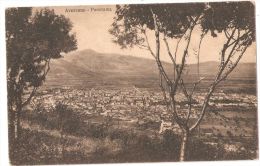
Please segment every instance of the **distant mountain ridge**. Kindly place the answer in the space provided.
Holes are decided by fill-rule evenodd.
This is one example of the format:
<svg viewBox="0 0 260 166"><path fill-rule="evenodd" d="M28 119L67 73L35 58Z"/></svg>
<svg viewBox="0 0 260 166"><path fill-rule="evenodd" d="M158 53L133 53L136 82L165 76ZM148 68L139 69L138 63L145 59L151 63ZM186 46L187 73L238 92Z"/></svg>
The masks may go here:
<svg viewBox="0 0 260 166"><path fill-rule="evenodd" d="M60 59L54 60L51 63L51 69L47 77L45 84L47 86L87 86L85 87L99 86L136 85L140 85L144 84L148 86L158 85L158 71L157 66L154 60L131 56L126 55L114 54L109 54L99 53L93 50L89 49L88 50L78 51L71 53ZM233 72L230 79L237 78L246 78L255 79L256 75L256 63L240 63L237 67ZM217 71L218 63L210 61L212 62L206 62L200 63L200 75L202 76L213 77ZM197 64L190 64L186 66L185 73L191 76L197 76ZM171 78L173 75L172 64L163 62L163 66L170 76Z"/></svg>

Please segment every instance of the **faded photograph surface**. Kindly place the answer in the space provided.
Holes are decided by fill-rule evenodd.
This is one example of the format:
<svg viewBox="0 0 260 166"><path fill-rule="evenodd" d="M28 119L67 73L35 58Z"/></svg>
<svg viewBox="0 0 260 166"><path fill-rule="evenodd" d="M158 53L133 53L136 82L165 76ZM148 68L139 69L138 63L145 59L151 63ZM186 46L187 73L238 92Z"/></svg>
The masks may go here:
<svg viewBox="0 0 260 166"><path fill-rule="evenodd" d="M8 101L9 153L11 164L19 165L30 164L71 164L148 162L211 161L232 160L251 160L258 159L258 150L256 76L255 10L254 3L247 1L233 2L185 3L89 6L46 7L24 8L6 8L6 34Z"/></svg>

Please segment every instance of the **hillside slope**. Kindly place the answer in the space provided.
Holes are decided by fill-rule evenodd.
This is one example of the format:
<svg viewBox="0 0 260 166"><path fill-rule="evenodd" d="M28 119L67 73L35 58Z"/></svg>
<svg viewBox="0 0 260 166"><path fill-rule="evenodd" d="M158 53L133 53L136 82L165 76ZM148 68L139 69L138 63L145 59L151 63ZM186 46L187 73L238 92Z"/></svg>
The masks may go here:
<svg viewBox="0 0 260 166"><path fill-rule="evenodd" d="M105 54L96 52L92 50L84 50L71 53L63 58L51 61L51 70L47 77L45 84L47 86L81 86L85 87L102 86L115 86L124 85L131 86L135 85L140 86L158 86L158 71L157 66L154 60L124 55L114 54ZM233 72L230 79L245 79L255 80L256 72L256 64L252 63L241 63ZM218 63L216 62L205 62L200 64L200 72L201 76L205 76L208 78L212 78L217 71ZM197 75L197 64L191 64L186 67L185 72L188 76L186 79L191 78ZM163 65L170 76L173 77L172 66L170 63L163 63Z"/></svg>

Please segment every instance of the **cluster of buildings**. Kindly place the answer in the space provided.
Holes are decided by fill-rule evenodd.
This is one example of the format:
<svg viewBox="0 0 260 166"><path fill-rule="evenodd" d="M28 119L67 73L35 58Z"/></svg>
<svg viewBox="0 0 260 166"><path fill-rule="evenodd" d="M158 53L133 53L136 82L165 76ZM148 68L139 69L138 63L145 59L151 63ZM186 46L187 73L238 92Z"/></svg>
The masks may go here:
<svg viewBox="0 0 260 166"><path fill-rule="evenodd" d="M96 115L113 117L117 119L134 122L140 124L151 121L164 122L167 124L171 121L171 117L170 110L167 110L166 102L164 102L164 98L162 92L160 91L144 89L139 89L135 87L127 87L129 88L101 89L83 89L63 88L49 89L43 90L34 98L32 103L43 103L43 106L47 109L54 108L57 103L60 102L70 106L73 110L82 112L87 115ZM245 94L232 94L218 93L213 95L209 103L209 105L217 107L232 106L243 106L247 107L249 106L256 107L257 101L256 96ZM200 107L204 100L205 93L201 93L194 96L194 98L197 102L193 104L191 118L197 118L196 109ZM180 94L176 96L178 102L176 106L178 110L183 109L187 109L188 105L185 101L185 96ZM184 117L187 115L186 111L179 111L179 116ZM168 127L168 129L172 125L165 125ZM160 131L164 130L160 126Z"/></svg>

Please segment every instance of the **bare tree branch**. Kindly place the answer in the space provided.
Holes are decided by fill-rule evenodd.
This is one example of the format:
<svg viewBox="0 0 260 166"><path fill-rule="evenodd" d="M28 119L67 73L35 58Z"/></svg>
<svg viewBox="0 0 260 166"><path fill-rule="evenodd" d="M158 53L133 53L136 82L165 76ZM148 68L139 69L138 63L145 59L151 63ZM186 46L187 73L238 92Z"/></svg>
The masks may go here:
<svg viewBox="0 0 260 166"><path fill-rule="evenodd" d="M250 31L249 31L247 32L246 32L241 36L236 39L234 39L234 41L228 45L228 47L232 45L238 41L239 40L244 38L245 37L250 34Z"/></svg>
<svg viewBox="0 0 260 166"><path fill-rule="evenodd" d="M224 45L223 50L222 48L221 61L221 66L223 66L225 61L225 56L224 58L225 54L225 53L227 49L229 46L229 44L234 35L234 34L236 30L234 27L234 31L233 29L232 33L225 44Z"/></svg>
<svg viewBox="0 0 260 166"><path fill-rule="evenodd" d="M37 88L38 87L33 87L33 89L30 94L28 98L22 103L22 107L23 107L29 104L31 100L34 96L36 92Z"/></svg>
<svg viewBox="0 0 260 166"><path fill-rule="evenodd" d="M238 36L235 45L233 45L230 52L229 53L226 61L221 60L221 64L219 68L219 70L216 76L214 81L210 87L208 92L204 100L200 115L196 122L195 123L190 129L190 131L194 130L200 123L204 116L206 111L206 109L208 105L209 100L212 94L216 87L221 81L227 77L227 74L226 77L221 77L221 76L227 65L230 60L231 57L239 41L240 35L239 31L238 34ZM226 50L227 50L231 39L232 37L233 39L236 28L232 33L230 37L227 41L226 44L224 44L221 57L225 57ZM232 70L230 72L234 69L237 64L242 56L245 50L244 50L236 62L236 64Z"/></svg>
<svg viewBox="0 0 260 166"><path fill-rule="evenodd" d="M200 65L200 54L201 46L203 39L206 34L206 32L203 32L200 39L198 51L197 57L198 59L197 65L197 69L198 79L200 76L200 69L199 71Z"/></svg>
<svg viewBox="0 0 260 166"><path fill-rule="evenodd" d="M168 54L173 64L174 72L174 78L173 83L175 83L175 73L177 72L178 74L178 70L176 62L176 55L175 53L175 58L173 58L173 56L170 50L168 42L166 38L165 33L163 39L167 49Z"/></svg>
<svg viewBox="0 0 260 166"><path fill-rule="evenodd" d="M189 34L187 38L187 43L183 53L182 59L178 75L175 81L175 83L173 89L172 94L175 94L177 90L178 83L181 77L182 73L182 72L184 68L185 63L188 52L189 44L190 46L191 35L195 25L196 25L195 23L190 25L190 30ZM195 22L197 22L199 18L199 16L197 16L195 20Z"/></svg>
<svg viewBox="0 0 260 166"><path fill-rule="evenodd" d="M157 16L154 14L152 10L151 11L153 15L155 29L156 45L156 51L155 55L153 52L153 56L155 57L158 67L159 70L165 79L167 84L170 86L172 85L172 83L165 71L160 59L160 43L159 34L160 36L157 20ZM150 47L149 48L149 49L152 54ZM147 38L147 35L146 36Z"/></svg>
<svg viewBox="0 0 260 166"><path fill-rule="evenodd" d="M193 126L188 129L191 131L192 131L199 125L203 118L205 114L206 110L206 109L208 105L209 100L213 92L214 91L217 84L215 83L213 83L209 89L209 90L204 100L203 105L201 111L201 113L199 117Z"/></svg>
<svg viewBox="0 0 260 166"><path fill-rule="evenodd" d="M247 44L241 52L236 61L230 69L225 73L224 74L218 81L219 82L220 82L228 77L228 76L235 68L244 54L248 47L248 46Z"/></svg>
<svg viewBox="0 0 260 166"><path fill-rule="evenodd" d="M188 122L190 118L192 106L192 100L191 95L188 101L188 113L186 119L186 123L185 121L186 125L187 126L188 126Z"/></svg>
<svg viewBox="0 0 260 166"><path fill-rule="evenodd" d="M155 29L156 45L156 59L158 67L161 73L161 74L165 74L167 73L162 73L161 63L160 60L159 56L160 52L159 49L160 51L159 31L157 23L157 18L155 14L154 14L152 10L151 11L153 15ZM176 102L173 95L172 97L171 95L170 100L171 106L173 109L173 117L175 121L176 121L180 128L184 129L184 124L177 113L176 108ZM168 84L168 85L170 89L171 92L172 84L172 83ZM163 78L169 78L167 77L163 76L165 77ZM167 80L166 81L167 83Z"/></svg>
<svg viewBox="0 0 260 166"><path fill-rule="evenodd" d="M153 57L156 58L156 57L150 46L150 45L146 32L145 28L143 31L143 32L145 36L145 39L147 44L147 48L150 52Z"/></svg>

